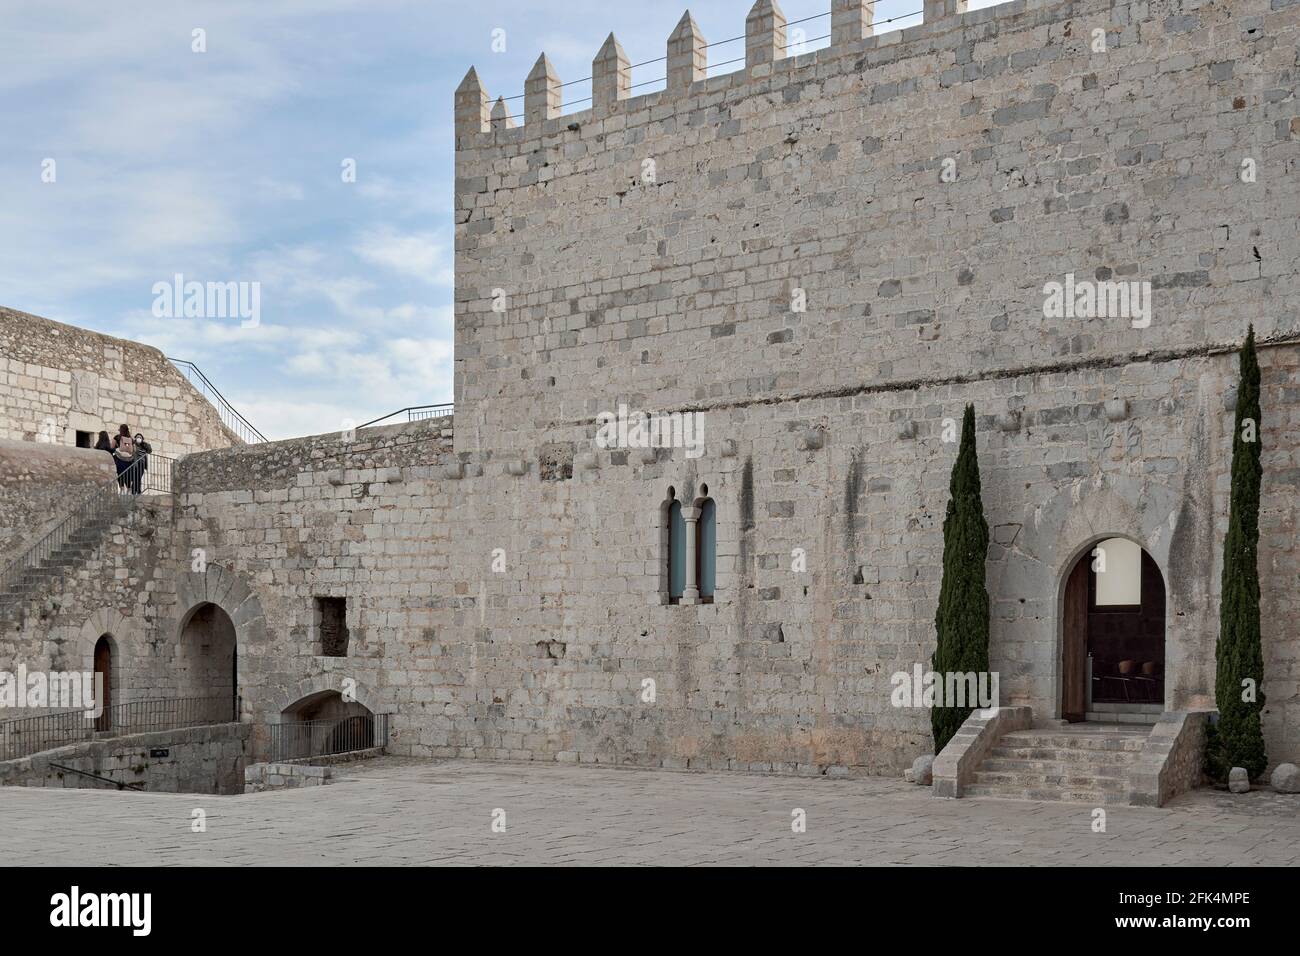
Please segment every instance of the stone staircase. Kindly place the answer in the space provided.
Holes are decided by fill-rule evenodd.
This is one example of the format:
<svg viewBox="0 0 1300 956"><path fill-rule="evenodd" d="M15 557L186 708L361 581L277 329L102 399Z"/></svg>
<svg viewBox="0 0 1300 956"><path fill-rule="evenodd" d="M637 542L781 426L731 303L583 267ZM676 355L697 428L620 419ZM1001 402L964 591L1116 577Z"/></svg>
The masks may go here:
<svg viewBox="0 0 1300 956"><path fill-rule="evenodd" d="M1066 724L1057 728L1012 731L999 738L961 793L966 797L991 797L1028 800L1071 801L1093 804L1126 804L1130 790L1129 773L1144 747L1151 728L1143 723L1119 722Z"/></svg>
<svg viewBox="0 0 1300 956"><path fill-rule="evenodd" d="M133 508L138 499L131 495L117 495L112 497L98 513L82 522L67 538L34 566L27 569L3 585L0 595L0 620L11 621L22 615L24 608L32 601L45 596L50 587L78 568L94 553L108 531L120 522Z"/></svg>

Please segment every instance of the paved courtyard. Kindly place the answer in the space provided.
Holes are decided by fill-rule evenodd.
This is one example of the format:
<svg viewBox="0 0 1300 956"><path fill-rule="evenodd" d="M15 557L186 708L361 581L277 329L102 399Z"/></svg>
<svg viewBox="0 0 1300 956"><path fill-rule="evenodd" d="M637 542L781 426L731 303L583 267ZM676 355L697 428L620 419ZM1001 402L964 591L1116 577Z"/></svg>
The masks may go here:
<svg viewBox="0 0 1300 956"><path fill-rule="evenodd" d="M634 770L565 765L421 760L389 757L341 768L341 778L330 786L225 797L82 790L0 789L0 848L8 865L195 865L663 864L668 865L750 864L1179 865L1250 866L1300 863L1300 797L1258 792L1239 797L1202 790L1161 809L1107 807L1105 833L1093 832L1092 806L979 799L941 800L901 781L878 778L824 778ZM195 809L206 813L206 833L191 832ZM791 831L796 808L806 813L806 832ZM504 832L493 832L494 811L504 811Z"/></svg>

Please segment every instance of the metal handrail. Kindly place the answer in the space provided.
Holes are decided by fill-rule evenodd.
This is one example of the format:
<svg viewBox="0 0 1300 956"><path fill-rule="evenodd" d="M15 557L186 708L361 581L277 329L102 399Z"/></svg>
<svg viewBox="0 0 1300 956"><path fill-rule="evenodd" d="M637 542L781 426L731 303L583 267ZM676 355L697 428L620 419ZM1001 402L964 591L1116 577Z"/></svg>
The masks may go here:
<svg viewBox="0 0 1300 956"><path fill-rule="evenodd" d="M191 374L199 379L196 388L202 396L215 406L224 424L242 440L247 444L268 442L268 439L239 412L233 406L197 366L191 362L168 357L169 361L195 386L195 379L189 378Z"/></svg>
<svg viewBox="0 0 1300 956"><path fill-rule="evenodd" d="M78 774L100 781L112 784L120 791L126 789L141 791L145 789L143 784L121 782L105 776L52 762L47 765L56 770Z"/></svg>
<svg viewBox="0 0 1300 956"><path fill-rule="evenodd" d="M184 698L152 698L110 706L97 717L87 715L83 708L8 720L0 722L0 759L10 760L92 739L96 733L110 733L117 736L233 722L238 718L238 704L233 694L228 696Z"/></svg>
<svg viewBox="0 0 1300 956"><path fill-rule="evenodd" d="M439 417L452 414L454 410L454 403L437 404L407 407L358 426L358 428L368 427L406 413L408 422Z"/></svg>
<svg viewBox="0 0 1300 956"><path fill-rule="evenodd" d="M20 594L19 581L25 574L49 569L51 579L62 582L67 570L57 566L46 568L46 563L62 548L68 545L74 535L89 524L108 514L120 512L126 502L132 501L136 495L149 492L170 493L174 460L161 455L141 455L126 469L94 490L49 531L33 543L18 557L9 563L0 574L0 605Z"/></svg>

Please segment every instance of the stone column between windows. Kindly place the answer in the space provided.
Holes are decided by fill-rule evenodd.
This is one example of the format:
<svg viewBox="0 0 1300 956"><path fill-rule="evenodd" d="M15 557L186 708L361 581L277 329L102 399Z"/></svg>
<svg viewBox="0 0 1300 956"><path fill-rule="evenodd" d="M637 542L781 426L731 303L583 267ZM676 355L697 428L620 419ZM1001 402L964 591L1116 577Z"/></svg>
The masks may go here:
<svg viewBox="0 0 1300 956"><path fill-rule="evenodd" d="M700 603L696 566L696 527L700 514L701 509L694 507L682 507L681 511L685 524L686 545L685 560L685 583L681 603L691 605Z"/></svg>

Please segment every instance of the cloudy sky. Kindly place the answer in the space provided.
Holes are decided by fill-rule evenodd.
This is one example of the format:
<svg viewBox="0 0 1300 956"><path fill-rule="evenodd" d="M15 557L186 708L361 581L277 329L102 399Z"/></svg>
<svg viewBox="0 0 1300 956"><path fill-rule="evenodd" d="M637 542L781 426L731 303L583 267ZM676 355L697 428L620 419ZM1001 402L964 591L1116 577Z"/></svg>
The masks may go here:
<svg viewBox="0 0 1300 956"><path fill-rule="evenodd" d="M155 345L170 356L196 362L244 415L272 439L322 432L409 406L452 400L453 91L472 64L492 95L517 96L538 53L547 52L564 82L584 79L605 36L613 29L634 64L659 57L685 6L635 0L479 0L472 4L430 0L0 0L0 305ZM260 325L226 319L156 316L154 285L180 275L190 282L260 282ZM710 43L742 36L749 0L700 0L690 9ZM831 0L781 0L789 21L827 13ZM918 12L923 0L878 0L876 21ZM635 94L661 88L662 62L634 69ZM827 45L828 15L800 24L811 50ZM566 113L587 109L588 83L565 86ZM743 40L710 48L712 64L743 56ZM877 28L882 31L920 22L911 16ZM355 162L355 182L344 182L344 163ZM504 31L504 52L493 51L495 31Z"/></svg>

